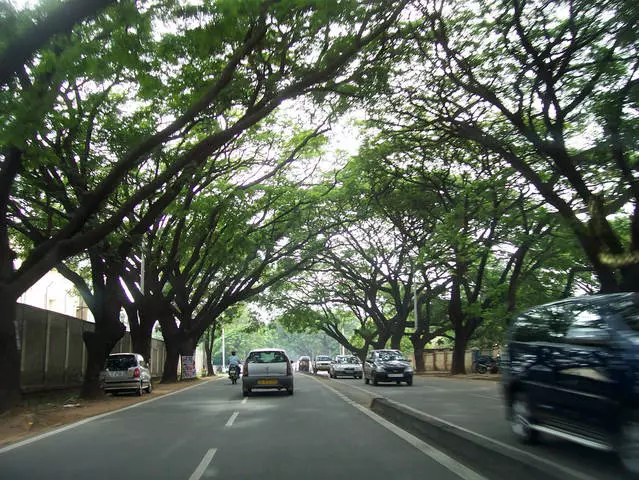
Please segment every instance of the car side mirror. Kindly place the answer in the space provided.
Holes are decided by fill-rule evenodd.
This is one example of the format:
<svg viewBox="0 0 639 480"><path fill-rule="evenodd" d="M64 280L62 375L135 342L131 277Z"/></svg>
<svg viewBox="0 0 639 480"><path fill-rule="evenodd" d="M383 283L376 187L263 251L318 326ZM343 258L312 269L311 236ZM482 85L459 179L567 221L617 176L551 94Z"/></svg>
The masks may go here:
<svg viewBox="0 0 639 480"><path fill-rule="evenodd" d="M596 328L576 328L572 329L569 329L566 335L565 340L567 343L579 345L605 345L609 343L611 339L611 337L608 331Z"/></svg>

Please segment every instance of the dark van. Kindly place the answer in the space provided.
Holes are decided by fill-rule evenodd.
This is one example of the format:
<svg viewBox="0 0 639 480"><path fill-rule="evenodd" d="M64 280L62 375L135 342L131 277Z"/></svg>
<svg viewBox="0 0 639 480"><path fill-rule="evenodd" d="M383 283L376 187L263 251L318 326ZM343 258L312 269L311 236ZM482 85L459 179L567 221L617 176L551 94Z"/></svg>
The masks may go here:
<svg viewBox="0 0 639 480"><path fill-rule="evenodd" d="M502 352L503 386L509 420L513 433L522 441L531 443L537 440L541 432L602 450L615 450L628 471L639 473L639 294L633 293L616 294L576 297L532 308L516 317L509 330L506 349Z"/></svg>

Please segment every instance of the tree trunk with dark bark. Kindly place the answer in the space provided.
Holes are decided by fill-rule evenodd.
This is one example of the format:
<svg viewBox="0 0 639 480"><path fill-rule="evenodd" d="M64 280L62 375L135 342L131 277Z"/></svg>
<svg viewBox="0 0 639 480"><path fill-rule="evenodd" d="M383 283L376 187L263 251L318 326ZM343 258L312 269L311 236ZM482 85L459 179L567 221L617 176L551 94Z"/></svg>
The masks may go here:
<svg viewBox="0 0 639 480"><path fill-rule="evenodd" d="M371 346L375 349L384 349L390 337L390 333L384 332L379 334L377 339L371 343Z"/></svg>
<svg viewBox="0 0 639 480"><path fill-rule="evenodd" d="M118 341L124 336L125 328L118 318L116 326L113 322L109 329L101 329L94 332L87 331L83 333L83 338L87 351L87 362L86 371L83 384L81 391L81 397L90 399L100 397L102 393L99 382L99 373L103 369L106 359Z"/></svg>
<svg viewBox="0 0 639 480"><path fill-rule="evenodd" d="M401 350L401 342L404 335L404 330L403 326L399 325L401 326L397 326L390 339L391 340L390 347L391 349L400 350Z"/></svg>
<svg viewBox="0 0 639 480"><path fill-rule="evenodd" d="M162 379L162 383L178 382L178 376L177 372L180 359L180 355L193 356L195 352L196 343L196 339L188 336L183 332L179 331L175 333L167 335L164 338L167 352Z"/></svg>
<svg viewBox="0 0 639 480"><path fill-rule="evenodd" d="M468 329L463 325L458 326L455 327L455 341L453 351L453 356L451 372L453 375L466 373L465 362L465 353L470 336L466 330Z"/></svg>
<svg viewBox="0 0 639 480"><path fill-rule="evenodd" d="M419 347L418 345L418 347L414 347L414 353L415 363L414 367L416 372L424 372L425 370L424 353L424 346Z"/></svg>
<svg viewBox="0 0 639 480"><path fill-rule="evenodd" d="M165 336L166 355L165 360L161 382L164 383L174 383L178 381L177 369L180 356L178 346L173 342L167 341L167 337Z"/></svg>
<svg viewBox="0 0 639 480"><path fill-rule="evenodd" d="M139 326L136 328L131 328L131 333L130 331L133 352L141 354L147 362L151 361L152 328L146 328L143 326Z"/></svg>
<svg viewBox="0 0 639 480"><path fill-rule="evenodd" d="M6 411L15 406L19 403L21 397L20 384L20 351L18 345L18 339L15 322L17 310L17 301L0 289L0 306L2 313L2 319L0 319L0 364L2 367L2 372L0 375L0 413Z"/></svg>
<svg viewBox="0 0 639 480"><path fill-rule="evenodd" d="M206 360L207 374L209 376L215 376L214 368L212 362L212 358L213 346L215 338L214 330L208 333L204 344Z"/></svg>

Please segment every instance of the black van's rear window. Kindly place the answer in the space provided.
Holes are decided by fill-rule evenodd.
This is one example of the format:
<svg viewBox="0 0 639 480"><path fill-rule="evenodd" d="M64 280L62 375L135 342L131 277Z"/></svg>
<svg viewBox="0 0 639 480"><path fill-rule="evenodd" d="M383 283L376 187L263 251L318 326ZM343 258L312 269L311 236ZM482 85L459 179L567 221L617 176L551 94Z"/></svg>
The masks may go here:
<svg viewBox="0 0 639 480"><path fill-rule="evenodd" d="M610 307L613 311L621 316L624 321L631 329L635 331L639 331L639 304L635 301L629 300L625 300L615 304L611 304Z"/></svg>

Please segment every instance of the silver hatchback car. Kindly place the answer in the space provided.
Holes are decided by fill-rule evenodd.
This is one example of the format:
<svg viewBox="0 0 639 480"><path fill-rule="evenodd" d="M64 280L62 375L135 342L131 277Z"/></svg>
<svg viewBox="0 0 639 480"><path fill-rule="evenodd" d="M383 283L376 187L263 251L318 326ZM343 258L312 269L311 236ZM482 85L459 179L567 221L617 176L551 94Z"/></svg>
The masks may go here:
<svg viewBox="0 0 639 480"><path fill-rule="evenodd" d="M242 381L243 395L248 396L254 389L276 389L280 390L285 389L291 396L294 392L293 373L292 364L285 351L281 349L259 349L250 351L246 358L242 372Z"/></svg>
<svg viewBox="0 0 639 480"><path fill-rule="evenodd" d="M141 355L134 353L118 353L109 355L105 363L105 367L100 375L102 388L106 394L108 392L115 394L122 392L133 392L141 396L145 390L148 394L152 392L152 385L151 376L148 364Z"/></svg>

